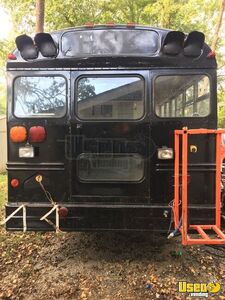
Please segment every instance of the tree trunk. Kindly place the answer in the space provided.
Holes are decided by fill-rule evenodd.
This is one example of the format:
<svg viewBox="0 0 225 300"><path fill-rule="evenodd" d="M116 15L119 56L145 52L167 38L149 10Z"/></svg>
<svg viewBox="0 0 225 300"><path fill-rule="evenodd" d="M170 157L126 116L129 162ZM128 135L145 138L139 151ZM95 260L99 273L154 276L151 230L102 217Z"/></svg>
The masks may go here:
<svg viewBox="0 0 225 300"><path fill-rule="evenodd" d="M219 32L222 25L223 13L224 13L225 5L225 0L221 0L221 5L219 14L218 19L216 26L215 31L212 42L211 46L211 50L214 52L215 52L217 44L219 37Z"/></svg>
<svg viewBox="0 0 225 300"><path fill-rule="evenodd" d="M45 0L36 0L36 30L35 28L36 33L39 33L44 31L44 16L45 4Z"/></svg>

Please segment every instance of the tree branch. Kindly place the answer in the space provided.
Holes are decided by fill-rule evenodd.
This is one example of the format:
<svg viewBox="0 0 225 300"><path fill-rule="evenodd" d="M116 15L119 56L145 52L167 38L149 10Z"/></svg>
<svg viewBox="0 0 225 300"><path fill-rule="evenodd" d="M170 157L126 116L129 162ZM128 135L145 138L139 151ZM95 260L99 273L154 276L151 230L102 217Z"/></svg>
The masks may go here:
<svg viewBox="0 0 225 300"><path fill-rule="evenodd" d="M215 52L217 44L219 37L219 32L221 28L222 24L223 15L225 6L225 0L221 0L220 12L219 13L218 20L216 26L215 32L213 38L213 40L211 45L211 49L214 53Z"/></svg>

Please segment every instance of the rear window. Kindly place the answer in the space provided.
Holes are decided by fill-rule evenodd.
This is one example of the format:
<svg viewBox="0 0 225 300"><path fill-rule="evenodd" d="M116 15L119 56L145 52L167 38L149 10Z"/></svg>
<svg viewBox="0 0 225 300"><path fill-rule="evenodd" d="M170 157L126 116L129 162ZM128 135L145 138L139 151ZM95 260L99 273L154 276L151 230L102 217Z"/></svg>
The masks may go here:
<svg viewBox="0 0 225 300"><path fill-rule="evenodd" d="M158 51L159 45L159 37L158 33L152 30L134 29L131 30L127 29L112 29L102 30L98 29L94 30L71 31L64 33L62 37L62 50L64 55L68 57L91 56L102 56L117 55L124 56L122 55L137 56L146 56L154 54Z"/></svg>
<svg viewBox="0 0 225 300"><path fill-rule="evenodd" d="M36 76L34 77L16 77L14 84L14 112L15 116L20 117L61 117L65 115L66 111L66 78L59 76Z"/></svg>
<svg viewBox="0 0 225 300"><path fill-rule="evenodd" d="M77 92L77 114L80 119L91 120L101 120L105 119L112 120L136 120L142 118L144 113L144 82L143 78L135 76L123 77L115 77L83 77L78 80L76 94Z"/></svg>
<svg viewBox="0 0 225 300"><path fill-rule="evenodd" d="M84 153L79 156L77 161L78 163L78 177L83 181L116 181L137 182L143 179L144 175L144 161L142 157L138 154L106 154Z"/></svg>
<svg viewBox="0 0 225 300"><path fill-rule="evenodd" d="M169 75L167 76L159 76L155 79L154 86L154 94L155 110L156 114L160 117L180 117L204 117L210 114L210 82L208 76L202 75Z"/></svg>

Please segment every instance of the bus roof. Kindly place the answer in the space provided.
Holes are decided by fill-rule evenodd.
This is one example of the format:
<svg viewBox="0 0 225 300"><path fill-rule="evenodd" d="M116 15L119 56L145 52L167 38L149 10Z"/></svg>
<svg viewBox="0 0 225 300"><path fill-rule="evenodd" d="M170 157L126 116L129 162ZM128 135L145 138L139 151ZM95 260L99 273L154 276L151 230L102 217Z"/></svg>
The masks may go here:
<svg viewBox="0 0 225 300"><path fill-rule="evenodd" d="M90 24L82 27L71 28L53 32L51 34L43 33L37 34L33 39L25 35L20 36L16 38L17 49L9 57L7 64L7 68L78 68L88 67L95 68L101 67L114 68L124 67L133 68L143 68L147 67L158 68L166 67L173 68L216 68L216 60L210 48L204 41L204 34L196 31L187 34L177 31L130 24L128 25L95 25Z"/></svg>

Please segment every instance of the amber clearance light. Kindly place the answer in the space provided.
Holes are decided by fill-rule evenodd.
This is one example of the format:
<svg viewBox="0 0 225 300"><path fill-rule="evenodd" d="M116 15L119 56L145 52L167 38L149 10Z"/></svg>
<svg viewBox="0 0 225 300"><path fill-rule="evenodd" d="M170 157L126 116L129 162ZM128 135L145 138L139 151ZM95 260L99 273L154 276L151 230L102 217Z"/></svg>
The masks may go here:
<svg viewBox="0 0 225 300"><path fill-rule="evenodd" d="M19 143L23 142L27 140L27 131L25 127L23 126L15 126L10 129L10 138L12 142Z"/></svg>

